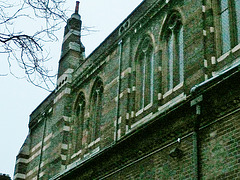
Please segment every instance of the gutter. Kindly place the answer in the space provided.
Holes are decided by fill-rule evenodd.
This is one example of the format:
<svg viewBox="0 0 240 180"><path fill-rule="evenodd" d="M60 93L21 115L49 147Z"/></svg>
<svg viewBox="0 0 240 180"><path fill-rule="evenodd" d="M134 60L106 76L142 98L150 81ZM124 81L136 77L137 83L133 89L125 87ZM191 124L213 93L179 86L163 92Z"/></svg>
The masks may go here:
<svg viewBox="0 0 240 180"><path fill-rule="evenodd" d="M198 93L199 94L205 92L209 89L210 89L218 84L219 84L227 79L240 72L240 58L238 58L237 61L239 60L239 62L228 68L219 72L216 76L212 77L209 79L203 82L192 87L190 91L190 94Z"/></svg>

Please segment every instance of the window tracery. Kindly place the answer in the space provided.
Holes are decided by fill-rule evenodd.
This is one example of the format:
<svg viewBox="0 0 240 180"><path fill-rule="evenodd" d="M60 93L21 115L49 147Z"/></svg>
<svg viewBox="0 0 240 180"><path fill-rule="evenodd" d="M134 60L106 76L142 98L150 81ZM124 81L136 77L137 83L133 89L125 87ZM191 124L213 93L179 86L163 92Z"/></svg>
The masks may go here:
<svg viewBox="0 0 240 180"><path fill-rule="evenodd" d="M100 137L100 127L101 115L102 107L103 89L103 84L100 78L97 78L97 79L94 84L91 95L91 102L90 113L89 130L89 143L94 141L98 138Z"/></svg>
<svg viewBox="0 0 240 180"><path fill-rule="evenodd" d="M183 26L182 24L180 15L177 13L173 13L169 18L167 23L165 26L165 31L164 35L165 45L166 46L165 50L167 62L167 70L166 77L167 87L167 91L171 90L178 85L184 82L184 55L183 50L184 46L183 41Z"/></svg>
<svg viewBox="0 0 240 180"><path fill-rule="evenodd" d="M151 38L148 36L144 38L139 47L137 60L136 61L136 110L138 111L145 108L148 105L152 103L153 95L153 77L154 57L153 48Z"/></svg>
<svg viewBox="0 0 240 180"><path fill-rule="evenodd" d="M75 132L75 139L74 137L75 143L74 141L75 147L75 153L79 151L80 150L82 146L83 130L84 120L85 104L85 97L83 92L80 92L79 97L78 95L77 103L75 109L76 121L75 125L76 123Z"/></svg>

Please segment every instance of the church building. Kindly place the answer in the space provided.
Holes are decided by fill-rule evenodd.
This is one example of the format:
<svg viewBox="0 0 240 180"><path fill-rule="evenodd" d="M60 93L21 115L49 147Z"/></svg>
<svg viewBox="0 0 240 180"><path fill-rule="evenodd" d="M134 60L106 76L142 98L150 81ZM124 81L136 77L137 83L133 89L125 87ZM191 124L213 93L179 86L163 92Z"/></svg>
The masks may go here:
<svg viewBox="0 0 240 180"><path fill-rule="evenodd" d="M69 180L83 180L102 179L110 180L141 179L145 180L158 179L240 179L240 0L144 0L88 57L85 57L85 48L81 41L81 34L82 22L78 10L79 2L76 3L76 9L66 24L58 72L57 85L54 91L31 113L29 123L29 133L17 156L16 160L14 180Z"/></svg>

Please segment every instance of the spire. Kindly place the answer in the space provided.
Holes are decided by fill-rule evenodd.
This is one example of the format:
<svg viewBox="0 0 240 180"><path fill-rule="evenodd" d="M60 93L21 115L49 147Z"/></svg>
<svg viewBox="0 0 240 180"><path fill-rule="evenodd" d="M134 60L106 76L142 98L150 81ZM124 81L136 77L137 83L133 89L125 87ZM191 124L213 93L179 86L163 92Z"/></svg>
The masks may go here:
<svg viewBox="0 0 240 180"><path fill-rule="evenodd" d="M76 4L75 11L68 20L66 26L65 25L64 36L62 46L61 57L59 62L59 66L58 77L59 77L68 69L74 69L79 66L79 64L83 61L84 57L85 48L82 43L81 40L81 24L82 26L81 16L77 13L79 13L79 1L76 1Z"/></svg>
<svg viewBox="0 0 240 180"><path fill-rule="evenodd" d="M75 13L76 14L78 14L79 10L79 3L81 2L77 1L76 0Z"/></svg>

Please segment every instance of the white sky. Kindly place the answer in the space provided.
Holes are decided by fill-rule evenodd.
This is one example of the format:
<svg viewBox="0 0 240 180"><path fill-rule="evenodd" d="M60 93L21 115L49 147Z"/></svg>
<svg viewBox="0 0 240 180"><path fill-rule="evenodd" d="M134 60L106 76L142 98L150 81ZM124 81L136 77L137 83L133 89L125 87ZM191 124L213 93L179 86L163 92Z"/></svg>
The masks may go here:
<svg viewBox="0 0 240 180"><path fill-rule="evenodd" d="M0 76L0 147L0 173L9 174L12 178L13 176L16 156L18 153L28 133L28 126L29 116L34 109L46 98L49 92L36 87L24 80L17 79L10 75L3 77ZM98 31L82 37L82 41L86 49L86 55L89 55L112 31L144 0L80 0L80 13L83 22L83 26L92 27ZM53 45L51 51L53 69L57 71L64 26L58 36L60 41ZM8 72L7 68L6 57L0 54L0 73L4 72L4 73ZM67 0L67 5L74 13L75 1ZM71 13L67 15L70 17Z"/></svg>

